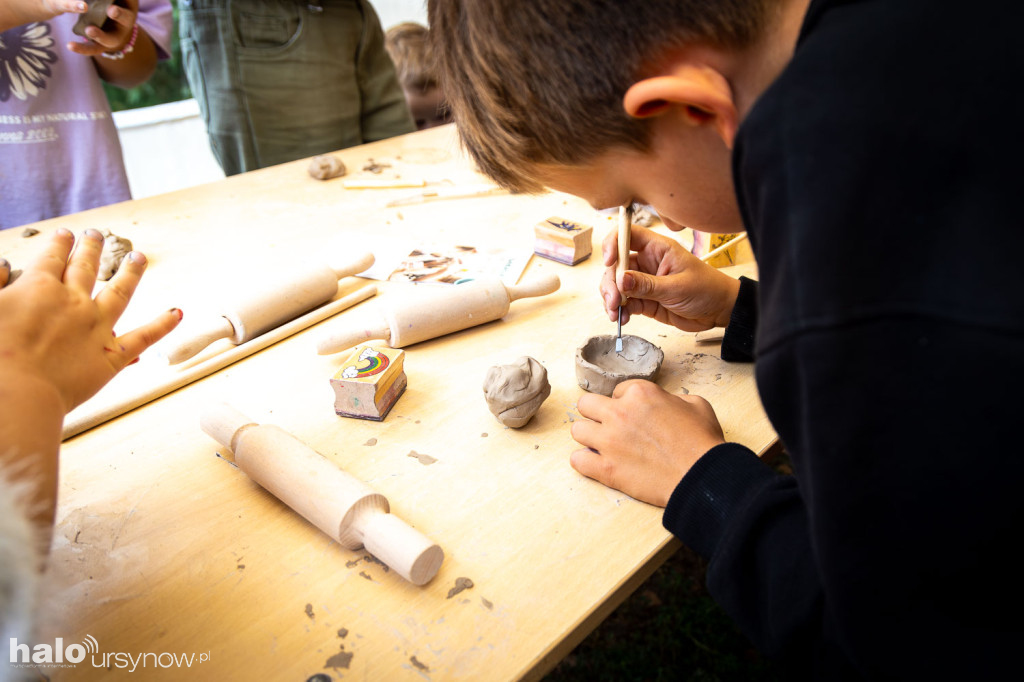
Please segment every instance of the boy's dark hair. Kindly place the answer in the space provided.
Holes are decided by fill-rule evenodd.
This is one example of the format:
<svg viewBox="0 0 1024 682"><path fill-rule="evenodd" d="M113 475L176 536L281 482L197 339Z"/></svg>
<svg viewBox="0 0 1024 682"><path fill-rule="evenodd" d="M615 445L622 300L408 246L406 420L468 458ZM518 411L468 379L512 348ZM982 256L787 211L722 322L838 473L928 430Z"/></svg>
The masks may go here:
<svg viewBox="0 0 1024 682"><path fill-rule="evenodd" d="M538 164L577 165L617 145L648 150L649 136L647 122L628 117L621 103L627 88L642 75L645 64L657 53L696 43L741 49L759 39L778 0L427 0L431 45L444 93L454 115L464 147L484 173L511 191L535 192L543 189L533 170Z"/></svg>
<svg viewBox="0 0 1024 682"><path fill-rule="evenodd" d="M401 85L409 90L425 92L438 87L439 83L434 65L430 58L428 42L428 29L420 24L413 22L403 22L388 29L385 35L385 47L394 64Z"/></svg>

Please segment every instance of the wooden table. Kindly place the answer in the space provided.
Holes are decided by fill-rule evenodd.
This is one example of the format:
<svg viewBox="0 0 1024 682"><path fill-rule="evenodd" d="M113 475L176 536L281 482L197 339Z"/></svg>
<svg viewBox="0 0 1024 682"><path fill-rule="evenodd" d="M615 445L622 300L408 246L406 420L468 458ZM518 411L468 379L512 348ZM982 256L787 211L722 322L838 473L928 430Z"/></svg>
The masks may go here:
<svg viewBox="0 0 1024 682"><path fill-rule="evenodd" d="M580 476L569 466L570 423L579 417L573 351L591 335L615 333L599 305L600 242L615 221L568 195L496 196L384 208L385 202L412 190L345 190L339 180L313 181L303 160L190 189L39 223L43 235L22 239L20 227L0 234L0 254L22 267L58 225L79 233L90 225L126 236L151 258L150 267L119 331L170 306L195 307L238 265L321 249L338 238L359 250L390 240L532 248L534 223L555 215L593 226L595 255L574 268L534 257L525 275L555 271L563 282L556 295L516 302L505 319L405 349L409 388L383 423L336 417L329 380L343 359L314 353L320 324L208 377L64 442L59 505L39 641L98 642L98 652L71 668L42 667L54 679L156 679L303 680L322 672L335 680L536 680L549 671L679 546L661 526L661 511ZM219 454L218 445L197 426L201 405L224 399L258 421L278 424L390 499L392 511L441 545L447 556L438 576L424 587L414 587L362 552L345 550L263 490ZM661 345L667 355L660 385L702 395L713 403L729 438L764 453L776 440L756 394L751 366L722 363L717 348L646 319L634 319L625 329ZM337 153L356 175L369 158L393 164L386 172L464 183L482 181L460 155L451 125ZM489 413L480 388L487 369L525 355L538 359L548 370L553 391L534 419L523 429L506 429ZM471 578L474 587L453 596L449 593L459 577ZM190 668L160 654L194 655ZM380 296L331 320L327 325L379 302ZM343 294L365 282L344 281Z"/></svg>

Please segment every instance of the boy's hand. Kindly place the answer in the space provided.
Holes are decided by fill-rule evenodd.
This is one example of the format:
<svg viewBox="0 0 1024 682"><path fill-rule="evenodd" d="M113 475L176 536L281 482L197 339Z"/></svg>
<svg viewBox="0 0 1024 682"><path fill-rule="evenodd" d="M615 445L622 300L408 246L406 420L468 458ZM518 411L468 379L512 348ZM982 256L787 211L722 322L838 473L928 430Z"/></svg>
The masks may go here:
<svg viewBox="0 0 1024 682"><path fill-rule="evenodd" d="M676 241L634 224L631 230L631 247L636 253L632 254L622 282L616 282L614 266L619 256L615 232L610 233L603 242L603 253L606 269L600 287L607 314L612 321L617 320L621 289L629 297L623 312L624 324L632 314L641 314L686 331L697 331L727 326L739 289L739 281L702 262Z"/></svg>
<svg viewBox="0 0 1024 682"><path fill-rule="evenodd" d="M165 311L151 322L119 337L112 329L128 304L145 269L147 259L139 252L128 253L116 274L93 299L93 293L104 238L96 230L87 230L73 254L74 236L64 229L57 231L41 256L13 283L0 289L0 370L29 379L43 380L55 388L61 397L65 411L69 411L93 395L125 366L131 363L147 348L173 329L180 320L180 311Z"/></svg>
<svg viewBox="0 0 1024 682"><path fill-rule="evenodd" d="M713 447L725 442L723 431L709 403L697 396L671 394L649 381L633 380L617 385L611 398L589 392L580 397L577 406L580 414L592 421L575 421L571 428L572 437L586 448L572 452L570 462L578 472L641 501L664 507L678 483L700 457Z"/></svg>
<svg viewBox="0 0 1024 682"><path fill-rule="evenodd" d="M123 0L124 7L118 4L111 4L106 11L107 17L115 22L114 28L108 32L104 32L100 28L93 26L86 27L85 32L91 42L70 42L67 46L69 50L83 56L96 57L103 53L114 53L125 48L130 39L138 15L138 0Z"/></svg>

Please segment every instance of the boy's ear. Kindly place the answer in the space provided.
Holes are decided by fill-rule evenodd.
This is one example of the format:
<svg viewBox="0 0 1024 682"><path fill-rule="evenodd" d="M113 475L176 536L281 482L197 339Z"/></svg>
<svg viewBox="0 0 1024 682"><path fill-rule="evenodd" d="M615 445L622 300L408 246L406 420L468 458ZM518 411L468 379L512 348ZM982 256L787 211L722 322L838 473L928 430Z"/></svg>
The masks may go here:
<svg viewBox="0 0 1024 682"><path fill-rule="evenodd" d="M666 74L649 77L634 83L625 94L623 101L624 108L629 115L636 118L644 118L661 115L674 106L681 107L686 121L693 125L712 124L728 148L732 148L738 125L738 114L730 85L724 76L713 67L689 62L676 65Z"/></svg>

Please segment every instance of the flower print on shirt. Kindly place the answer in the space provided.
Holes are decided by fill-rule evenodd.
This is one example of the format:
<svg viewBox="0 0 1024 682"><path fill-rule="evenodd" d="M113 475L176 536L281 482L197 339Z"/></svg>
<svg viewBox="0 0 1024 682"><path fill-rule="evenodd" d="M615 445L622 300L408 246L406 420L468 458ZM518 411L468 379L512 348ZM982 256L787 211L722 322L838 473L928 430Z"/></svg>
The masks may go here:
<svg viewBox="0 0 1024 682"><path fill-rule="evenodd" d="M11 29L0 34L0 102L6 102L13 96L21 100L37 96L41 90L46 88L46 83L51 74L50 64L54 64L58 58L56 53L50 49L54 44L49 24L43 23L33 23Z"/></svg>

